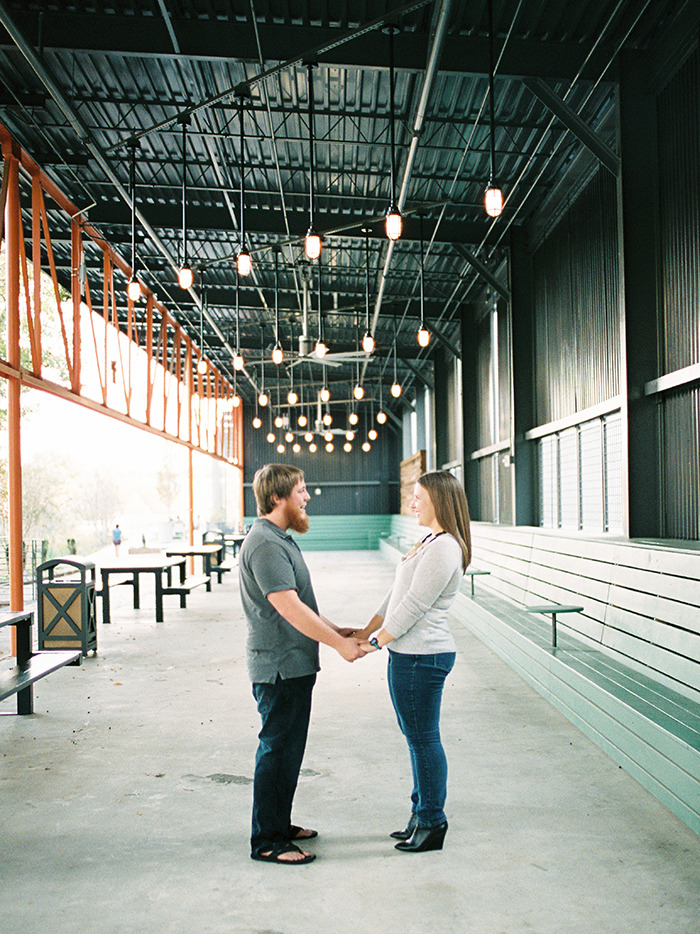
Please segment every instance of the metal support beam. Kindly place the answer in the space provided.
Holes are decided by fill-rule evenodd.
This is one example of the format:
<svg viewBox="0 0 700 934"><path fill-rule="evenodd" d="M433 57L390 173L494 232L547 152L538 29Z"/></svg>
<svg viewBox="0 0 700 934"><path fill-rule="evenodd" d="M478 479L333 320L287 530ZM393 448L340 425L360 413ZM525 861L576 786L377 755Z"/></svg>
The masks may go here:
<svg viewBox="0 0 700 934"><path fill-rule="evenodd" d="M620 160L616 153L593 131L566 102L553 91L545 81L540 78L525 78L523 83L576 137L599 160L603 166L615 176L619 173Z"/></svg>
<svg viewBox="0 0 700 934"><path fill-rule="evenodd" d="M460 244L453 244L454 248L486 281L500 296L506 300L510 300L510 292L491 272L480 259L467 249Z"/></svg>

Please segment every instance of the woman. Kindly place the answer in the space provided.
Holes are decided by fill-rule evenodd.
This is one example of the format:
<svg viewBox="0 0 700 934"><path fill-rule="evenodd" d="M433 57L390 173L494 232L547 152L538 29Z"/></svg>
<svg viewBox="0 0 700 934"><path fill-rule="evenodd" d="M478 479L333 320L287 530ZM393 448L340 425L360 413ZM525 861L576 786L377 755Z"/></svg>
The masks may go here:
<svg viewBox="0 0 700 934"><path fill-rule="evenodd" d="M420 525L431 531L403 559L397 570L394 584L368 626L356 634L367 653L388 647L388 678L390 693L400 728L408 743L413 773L412 812L406 829L390 834L401 841L395 846L398 850L413 852L441 849L448 826L444 810L446 795L447 763L439 732L440 703L445 680L454 665L456 645L448 627L447 616L471 556L470 521L465 493L458 481L445 470L423 474L416 484L411 505Z"/></svg>

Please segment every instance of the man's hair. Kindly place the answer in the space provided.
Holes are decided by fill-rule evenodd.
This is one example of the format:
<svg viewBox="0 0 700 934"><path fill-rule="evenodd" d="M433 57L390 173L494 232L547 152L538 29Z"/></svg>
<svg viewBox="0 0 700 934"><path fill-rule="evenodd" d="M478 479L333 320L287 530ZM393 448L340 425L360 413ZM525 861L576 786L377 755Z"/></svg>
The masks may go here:
<svg viewBox="0 0 700 934"><path fill-rule="evenodd" d="M253 490L255 497L259 516L265 516L273 511L278 501L289 497L297 483L304 480L304 472L294 466L282 464L266 464L256 472L253 482Z"/></svg>

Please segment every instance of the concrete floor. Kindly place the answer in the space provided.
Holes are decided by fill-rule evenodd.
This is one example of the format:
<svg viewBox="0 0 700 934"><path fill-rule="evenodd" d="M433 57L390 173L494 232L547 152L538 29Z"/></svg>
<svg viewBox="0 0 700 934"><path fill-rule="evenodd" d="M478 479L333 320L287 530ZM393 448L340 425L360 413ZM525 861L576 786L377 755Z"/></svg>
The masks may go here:
<svg viewBox="0 0 700 934"><path fill-rule="evenodd" d="M443 733L450 763L449 830L443 852L405 855L394 850L387 833L403 825L408 815L409 761L387 697L384 653L350 665L323 648L309 744L297 798L296 821L319 829L320 838L310 845L320 858L305 867L273 866L250 861L248 843L252 767L258 722L244 666L244 632L235 573L209 595L199 587L183 611L168 597L165 623L155 624L152 593L143 593L143 610L131 610L127 589L115 588L112 627L99 626L97 656L86 659L81 669L64 669L35 686L36 714L30 718L6 717L0 721L0 927L4 934L152 934L432 934L640 934L696 934L700 929L700 840L465 630L457 628L458 660L444 693ZM393 567L373 552L308 554L321 610L338 624L364 623L393 579Z"/></svg>

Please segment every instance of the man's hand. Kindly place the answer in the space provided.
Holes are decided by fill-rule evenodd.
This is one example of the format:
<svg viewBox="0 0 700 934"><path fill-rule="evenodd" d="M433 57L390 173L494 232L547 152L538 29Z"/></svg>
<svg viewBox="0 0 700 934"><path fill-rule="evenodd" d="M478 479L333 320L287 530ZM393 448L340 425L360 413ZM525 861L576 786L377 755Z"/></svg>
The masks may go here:
<svg viewBox="0 0 700 934"><path fill-rule="evenodd" d="M335 648L343 658L350 663L360 658L364 657L365 653L357 640L353 637L346 637Z"/></svg>

